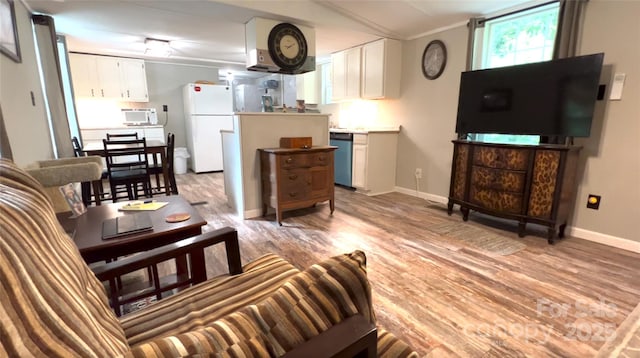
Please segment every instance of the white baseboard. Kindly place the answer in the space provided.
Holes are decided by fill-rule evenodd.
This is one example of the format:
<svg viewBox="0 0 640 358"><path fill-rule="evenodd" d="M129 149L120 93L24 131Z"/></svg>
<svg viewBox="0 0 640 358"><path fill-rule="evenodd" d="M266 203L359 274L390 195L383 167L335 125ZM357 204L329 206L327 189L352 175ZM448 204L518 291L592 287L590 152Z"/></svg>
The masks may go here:
<svg viewBox="0 0 640 358"><path fill-rule="evenodd" d="M575 227L568 226L566 230L566 235L594 242L600 243L605 245L622 249L637 253L640 253L640 242L592 231ZM441 203L446 205L448 201L447 197L421 192L417 192L414 190L396 186L394 191L427 200Z"/></svg>
<svg viewBox="0 0 640 358"><path fill-rule="evenodd" d="M448 201L449 198L433 194L422 192L417 192L414 190L396 186L394 189L394 191L409 195L427 200L436 202L447 205Z"/></svg>
<svg viewBox="0 0 640 358"><path fill-rule="evenodd" d="M391 190L379 192L364 191L362 190L356 189L356 191L354 192L361 194L369 196L375 196L390 193L394 192L396 190Z"/></svg>
<svg viewBox="0 0 640 358"><path fill-rule="evenodd" d="M247 210L243 212L243 219L248 219L257 217L262 216L262 209L255 209L251 210Z"/></svg>
<svg viewBox="0 0 640 358"><path fill-rule="evenodd" d="M567 234L575 237L590 241L595 242L614 247L626 250L637 253L640 253L640 242L614 236L575 227L570 227L570 225L567 229Z"/></svg>

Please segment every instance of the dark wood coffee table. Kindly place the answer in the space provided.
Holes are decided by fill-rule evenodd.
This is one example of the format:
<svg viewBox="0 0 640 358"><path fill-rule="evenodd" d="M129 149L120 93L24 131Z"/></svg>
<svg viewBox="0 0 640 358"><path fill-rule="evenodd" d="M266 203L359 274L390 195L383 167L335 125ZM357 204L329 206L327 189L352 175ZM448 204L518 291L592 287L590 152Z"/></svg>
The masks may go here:
<svg viewBox="0 0 640 358"><path fill-rule="evenodd" d="M99 206L89 207L86 213L75 219L65 219L63 215L58 216L67 231L73 227L75 230L73 238L82 256L87 263L110 260L115 258L149 250L185 239L202 233L202 226L207 223L188 202L180 195L153 198L159 202L169 202L166 206L154 211L145 211L150 214L153 225L153 231L134 233L130 235L106 240L102 240L102 222L107 219L139 212L137 211L118 212L118 209L127 202L110 203ZM191 215L190 219L176 223L167 223L164 218L173 213L187 213Z"/></svg>

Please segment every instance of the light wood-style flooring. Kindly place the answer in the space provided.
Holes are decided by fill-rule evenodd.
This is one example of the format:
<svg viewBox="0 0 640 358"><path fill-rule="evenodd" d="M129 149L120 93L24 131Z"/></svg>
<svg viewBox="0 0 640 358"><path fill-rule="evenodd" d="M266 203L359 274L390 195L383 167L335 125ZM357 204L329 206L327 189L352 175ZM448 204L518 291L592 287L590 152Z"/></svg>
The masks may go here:
<svg viewBox="0 0 640 358"><path fill-rule="evenodd" d="M302 269L331 256L359 249L367 252L368 271L378 323L410 344L423 357L591 357L640 301L640 255L571 237L559 241L554 245L547 245L544 230L530 230L531 234L521 239L517 237L515 224L500 222L472 213L469 222L493 224L485 227L527 244L525 250L506 256L499 256L468 246L464 242L433 233L427 228L451 220L462 223L460 211L448 218L445 206L398 193L370 197L336 187L336 211L330 216L327 202L314 207L285 213L282 227L275 222L275 215L247 220L240 220L226 204L221 173L199 174L177 175L180 193L193 203L208 222L205 231L226 226L238 229L243 263L270 252L278 254ZM225 272L224 248L213 248L208 251L208 274L212 276Z"/></svg>

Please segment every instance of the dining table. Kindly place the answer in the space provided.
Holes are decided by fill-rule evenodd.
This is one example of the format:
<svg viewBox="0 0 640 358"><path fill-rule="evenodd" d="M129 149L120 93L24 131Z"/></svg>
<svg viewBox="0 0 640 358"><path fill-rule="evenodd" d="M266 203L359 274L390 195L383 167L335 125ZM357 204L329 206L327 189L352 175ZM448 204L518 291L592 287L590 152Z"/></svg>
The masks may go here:
<svg viewBox="0 0 640 358"><path fill-rule="evenodd" d="M158 166L158 154L159 156L162 167L163 183L166 195L170 195L171 194L167 161L166 154L166 150L167 146L165 142L161 140L146 140L146 153L151 155L154 166ZM102 142L88 142L82 149L85 154L105 157L104 146ZM122 144L123 148L127 146L127 144Z"/></svg>

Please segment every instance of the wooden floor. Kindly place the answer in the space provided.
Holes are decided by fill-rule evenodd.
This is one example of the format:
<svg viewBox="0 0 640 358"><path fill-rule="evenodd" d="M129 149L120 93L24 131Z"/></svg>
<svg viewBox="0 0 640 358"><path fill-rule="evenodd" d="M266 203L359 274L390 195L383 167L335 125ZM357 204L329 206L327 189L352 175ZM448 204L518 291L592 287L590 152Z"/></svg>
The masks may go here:
<svg viewBox="0 0 640 358"><path fill-rule="evenodd" d="M193 203L208 222L205 231L226 226L235 227L239 233L243 263L270 252L277 253L302 269L331 256L359 249L366 252L368 259L368 275L372 285L374 304L379 324L406 341L423 357L520 357L591 357L640 301L640 255L571 237L548 246L543 229L519 240L515 225L502 223L489 228L526 244L525 250L506 256L498 256L468 246L462 241L441 236L428 230L429 226L452 220L463 223L459 211L448 217L444 206L399 193L370 197L336 187L336 211L330 216L327 202L313 208L286 212L281 227L275 221L275 215L249 220L240 220L226 204L221 173L195 175L190 173L176 176L180 193ZM224 248L215 248L208 251L208 275L224 273ZM496 223L472 212L469 222Z"/></svg>

